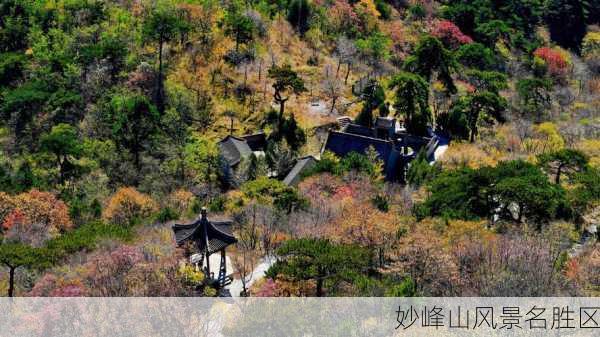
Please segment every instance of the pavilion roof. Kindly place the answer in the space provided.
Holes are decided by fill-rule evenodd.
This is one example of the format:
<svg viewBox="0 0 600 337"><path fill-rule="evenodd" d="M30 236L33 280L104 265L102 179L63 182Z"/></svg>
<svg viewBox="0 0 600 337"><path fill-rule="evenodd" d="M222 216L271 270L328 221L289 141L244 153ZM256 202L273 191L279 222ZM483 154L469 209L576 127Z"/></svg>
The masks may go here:
<svg viewBox="0 0 600 337"><path fill-rule="evenodd" d="M191 241L196 243L200 251L205 251L208 244L208 253L211 254L227 247L228 246L237 242L237 240L231 231L231 227L232 221L228 219L214 218L210 219L206 217L205 210L202 215L196 220L188 224L176 224L172 226L177 244L182 245L187 242Z"/></svg>

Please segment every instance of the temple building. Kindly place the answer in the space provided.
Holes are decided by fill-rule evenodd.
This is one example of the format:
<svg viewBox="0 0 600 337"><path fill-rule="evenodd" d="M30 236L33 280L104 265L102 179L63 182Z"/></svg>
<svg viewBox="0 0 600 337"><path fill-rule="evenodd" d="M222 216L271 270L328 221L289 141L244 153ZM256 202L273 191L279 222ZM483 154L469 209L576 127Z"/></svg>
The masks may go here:
<svg viewBox="0 0 600 337"><path fill-rule="evenodd" d="M435 157L435 151L441 144L447 144L448 140L442 136L431 133L430 137L422 137L408 134L396 119L388 117L378 117L372 128L352 123L351 118L342 117L338 119L338 130L330 130L321 152L330 151L341 158L352 152L364 154L369 147L373 147L384 164L384 173L386 180L404 182L407 169L411 160L415 158L419 151L425 151L428 160L433 161Z"/></svg>
<svg viewBox="0 0 600 337"><path fill-rule="evenodd" d="M238 164L245 158L249 156L253 153L258 156L264 156L267 144L266 135L262 132L259 133L237 137L238 136L229 135L217 143L221 155L231 170L235 170Z"/></svg>

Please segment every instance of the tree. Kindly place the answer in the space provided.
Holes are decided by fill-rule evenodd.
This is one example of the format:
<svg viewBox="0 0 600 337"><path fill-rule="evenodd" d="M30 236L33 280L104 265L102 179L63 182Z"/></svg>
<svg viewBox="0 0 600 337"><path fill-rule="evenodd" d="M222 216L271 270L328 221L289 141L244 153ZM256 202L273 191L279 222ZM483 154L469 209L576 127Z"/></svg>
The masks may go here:
<svg viewBox="0 0 600 337"><path fill-rule="evenodd" d="M586 33L586 22L588 15L588 8L589 4L587 0L551 0L547 2L546 17L552 40L564 48L568 48L576 51L580 51L581 44L582 40Z"/></svg>
<svg viewBox="0 0 600 337"><path fill-rule="evenodd" d="M446 171L442 171L437 177L426 184L427 189L432 192L424 202L416 205L414 211L417 217L421 219L430 216L441 216L450 218L470 220L488 216L488 213L491 208L488 204L487 200L482 194L481 190L490 184L489 177L478 174L482 172L464 167L459 169Z"/></svg>
<svg viewBox="0 0 600 337"><path fill-rule="evenodd" d="M30 27L30 10L28 5L17 0L8 0L2 2L0 5L0 17L2 18L0 21L0 52L4 52L21 50L27 46L27 39L28 27Z"/></svg>
<svg viewBox="0 0 600 337"><path fill-rule="evenodd" d="M157 210L156 202L148 195L139 192L134 188L128 187L126 188L121 188L112 195L108 201L102 215L103 219L112 224L115 224L123 226L129 226L149 217L151 215Z"/></svg>
<svg viewBox="0 0 600 337"><path fill-rule="evenodd" d="M359 33L361 22L359 17L350 3L346 0L335 0L327 10L326 14L329 20L328 21L334 33L344 33L337 39L345 39L349 41L347 37L354 37Z"/></svg>
<svg viewBox="0 0 600 337"><path fill-rule="evenodd" d="M562 174L567 176L570 181L571 181L575 178L576 174L582 172L587 167L588 159L586 155L580 151L571 149L562 149L555 152L543 154L538 157L539 164L545 171L554 175L554 181L556 185L560 184Z"/></svg>
<svg viewBox="0 0 600 337"><path fill-rule="evenodd" d="M560 83L567 83L566 78L570 70L571 62L570 58L567 52L559 48L542 47L535 50L533 54L534 56L533 64L535 74L541 77L547 74L549 75Z"/></svg>
<svg viewBox="0 0 600 337"><path fill-rule="evenodd" d="M268 173L268 167L264 156L260 155L258 156L253 153L248 156L249 157L242 158L242 160L238 166L236 174L237 186L249 180L254 180L261 176L266 176Z"/></svg>
<svg viewBox="0 0 600 337"><path fill-rule="evenodd" d="M451 74L457 67L456 62L451 52L445 48L441 42L437 38L430 36L426 36L419 41L414 54L407 58L404 64L404 70L420 75L426 80L431 81L435 74L440 81L441 81L450 93L455 93L456 89Z"/></svg>
<svg viewBox="0 0 600 337"><path fill-rule="evenodd" d="M115 95L108 104L106 113L104 117L110 131L110 136L117 146L118 149L124 149L130 152L133 157L135 167L139 172L142 168L141 157L142 152L150 148L153 138L159 131L160 114L156 107L145 97L140 95L124 93Z"/></svg>
<svg viewBox="0 0 600 337"><path fill-rule="evenodd" d="M392 252L392 267L395 271L399 269L401 275L407 275L411 282L409 292L413 293L417 296L456 296L460 283L460 271L450 255L443 249L439 249L443 245L442 240L437 232L418 226L414 231L402 236Z"/></svg>
<svg viewBox="0 0 600 337"><path fill-rule="evenodd" d="M507 75L499 72L491 71L484 71L476 69L467 69L463 74L468 82L473 85L476 89L476 91L487 91L492 93L499 94L500 91L508 88L508 80Z"/></svg>
<svg viewBox="0 0 600 337"><path fill-rule="evenodd" d="M421 150L417 155L415 159L410 162L409 167L406 174L406 180L412 187L418 188L435 177L438 172L439 174L440 166L438 165L430 165L427 157L425 151Z"/></svg>
<svg viewBox="0 0 600 337"><path fill-rule="evenodd" d="M535 35L535 28L542 22L545 0L509 0L497 5L498 13L499 18L507 22L510 27L514 27L527 38L532 39ZM493 8L492 5L487 5Z"/></svg>
<svg viewBox="0 0 600 337"><path fill-rule="evenodd" d="M266 204L273 204L279 211L285 211L289 214L292 210L304 208L306 205L306 200L298 194L297 190L284 184L280 180L270 179L265 176L260 176L255 180L249 181L244 184L240 188L246 197L257 200L259 203Z"/></svg>
<svg viewBox="0 0 600 337"><path fill-rule="evenodd" d="M243 229L237 234L238 241L236 245L236 254L234 254L232 264L239 277L242 284L242 289L241 296L248 296L248 283L252 280L255 267L259 260L257 254L255 244L254 232Z"/></svg>
<svg viewBox="0 0 600 337"><path fill-rule="evenodd" d="M316 284L316 296L321 298L324 294L324 287L328 285L332 291L340 281L351 281L356 275L364 273L370 262L370 257L367 251L354 245L337 245L323 239L295 239L284 242L275 253L283 259L274 265L266 273L267 277L275 278L280 275L290 278L294 281L314 280Z"/></svg>
<svg viewBox="0 0 600 337"><path fill-rule="evenodd" d="M481 92L461 98L453 104L449 112L450 116L450 125L446 125L447 130L468 130L468 137L469 141L474 142L478 133L479 125L482 120L490 123L495 121L502 123L505 121L503 114L508 104L505 98L490 92ZM467 125L457 125L452 122L464 121ZM450 132L457 135L467 136L462 132Z"/></svg>
<svg viewBox="0 0 600 337"><path fill-rule="evenodd" d="M22 144L29 140L31 145L35 139L35 129L33 123L38 112L40 112L48 101L51 95L48 91L48 87L40 80L33 80L24 83L17 88L4 92L0 106L0 112L10 128L19 144Z"/></svg>
<svg viewBox="0 0 600 337"><path fill-rule="evenodd" d="M266 161L268 165L272 172L276 172L279 179L283 179L295 165L297 152L296 150L292 149L284 138L280 141L272 141L267 144L266 155Z"/></svg>
<svg viewBox="0 0 600 337"><path fill-rule="evenodd" d="M340 36L336 41L336 48L335 52L338 57L338 65L336 71L336 78L338 75L341 64L347 64L346 73L344 77L344 84L348 84L347 83L350 73L353 62L354 64L357 53L357 48L355 44L351 40L344 36Z"/></svg>
<svg viewBox="0 0 600 337"><path fill-rule="evenodd" d="M392 245L398 230L396 219L393 213L380 210L373 205L371 200L363 201L355 199L350 199L343 202L341 213L344 215L339 217L331 225L329 229L329 233L336 241L347 244L356 244L367 249L372 252L373 257L376 257L378 267L383 267L384 263L384 249Z"/></svg>
<svg viewBox="0 0 600 337"><path fill-rule="evenodd" d="M381 19L385 20L389 20L391 17L391 6L383 0L376 0L374 1L376 8L377 12L381 13L380 14Z"/></svg>
<svg viewBox="0 0 600 337"><path fill-rule="evenodd" d="M280 130L283 136L287 143L293 151L298 151L306 142L306 135L304 131L298 124L293 114L290 117L284 120Z"/></svg>
<svg viewBox="0 0 600 337"><path fill-rule="evenodd" d="M26 63L26 59L25 55L18 53L13 52L9 53L4 53L0 54L2 57L0 63L0 88L5 86L9 86L22 77L24 73Z"/></svg>
<svg viewBox="0 0 600 337"><path fill-rule="evenodd" d="M570 198L573 202L574 207L580 216L582 214L591 206L597 205L598 201L600 201L600 169L596 168L589 168L581 173L576 175L574 181L576 187L572 190L570 190Z"/></svg>
<svg viewBox="0 0 600 337"><path fill-rule="evenodd" d="M531 78L526 78L518 81L517 84L517 91L519 95L521 111L524 115L533 115L538 121L542 119L543 112L550 107L551 101L550 92L552 88L552 83L549 79Z"/></svg>
<svg viewBox="0 0 600 337"><path fill-rule="evenodd" d="M254 37L255 27L254 23L251 18L244 14L239 9L234 7L235 8L231 8L226 12L224 20L225 29L224 31L226 35L231 37L234 39L236 47L235 46L235 51L238 52L240 44L245 44L253 40Z"/></svg>
<svg viewBox="0 0 600 337"><path fill-rule="evenodd" d="M417 135L426 136L428 132L427 128L431 120L431 114L428 102L429 89L428 84L425 79L418 75L406 72L402 72L394 77L390 84L390 88L396 90L394 106L397 115L402 115L405 120L405 125L409 133Z"/></svg>
<svg viewBox="0 0 600 337"><path fill-rule="evenodd" d="M566 202L563 190L557 185L551 184L540 169L529 163L522 161L501 162L495 170L497 182L492 187L492 194L488 197L494 198L498 201L500 209L499 214L500 218L508 219L520 224L526 220L531 223L535 224L537 230L541 230L543 224L559 215L560 209Z"/></svg>
<svg viewBox="0 0 600 337"><path fill-rule="evenodd" d="M385 92L383 88L375 79L370 79L359 97L363 102L363 106L359 114L355 119L355 123L369 127L371 127L374 120L373 111L377 109L379 110L379 115L383 116L387 116L387 107L385 104Z"/></svg>
<svg viewBox="0 0 600 337"><path fill-rule="evenodd" d="M391 38L380 32L375 32L367 37L356 41L356 46L361 56L371 68L373 72L378 72L381 67L381 63L390 58L390 52Z"/></svg>
<svg viewBox="0 0 600 337"><path fill-rule="evenodd" d="M160 7L152 10L149 17L144 20L142 30L143 35L146 40L158 42L158 74L155 92L155 103L160 113L164 112L165 106L163 75L163 48L165 44L176 38L177 34L186 29L182 22L177 15L176 11L172 8L168 7Z"/></svg>
<svg viewBox="0 0 600 337"><path fill-rule="evenodd" d="M274 66L269 69L268 73L268 77L274 80L273 86L274 92L274 99L276 103L280 105L278 120L279 127L283 122L285 103L290 99L289 95L284 97L287 93L299 95L306 91L303 80L296 72L292 70L291 65L285 64L282 66Z"/></svg>
<svg viewBox="0 0 600 337"><path fill-rule="evenodd" d="M221 177L222 171L222 163L217 144L204 136L196 135L192 135L188 140L184 148L185 163L190 170L195 184L211 184L216 182Z"/></svg>
<svg viewBox="0 0 600 337"><path fill-rule="evenodd" d="M491 20L484 23L479 24L475 30L476 36L478 41L480 41L488 47L493 48L499 40L502 41L510 41L511 35L513 32L506 22L501 20Z"/></svg>
<svg viewBox="0 0 600 337"><path fill-rule="evenodd" d="M468 1L456 0L451 2L451 5L444 8L441 13L443 17L451 21L457 25L462 32L469 36L474 36L474 34L477 22L477 17L481 8L487 5L480 3L486 1Z"/></svg>
<svg viewBox="0 0 600 337"><path fill-rule="evenodd" d="M500 162L496 167L484 167L477 169L464 168L442 172L427 185L430 194L425 201L414 208L418 217L435 216L444 216L450 218L469 220L487 218L492 220L496 218L520 224L526 221L536 224L537 229L541 229L542 225L552 219L565 216L566 200L564 190L558 185L550 183L546 175L536 166L521 160Z"/></svg>
<svg viewBox="0 0 600 337"><path fill-rule="evenodd" d="M433 28L432 35L441 40L448 48L455 49L462 45L467 45L473 42L472 38L464 34L460 30L455 24L450 21L446 20L438 21Z"/></svg>
<svg viewBox="0 0 600 337"><path fill-rule="evenodd" d="M29 267L41 262L43 258L37 249L21 243L0 243L0 262L9 269L9 280L8 297L13 297L15 288L15 271L21 267Z"/></svg>
<svg viewBox="0 0 600 337"><path fill-rule="evenodd" d="M292 0L289 6L287 18L293 27L302 35L308 31L310 27L310 18L312 14L312 10L311 6L307 0Z"/></svg>
<svg viewBox="0 0 600 337"><path fill-rule="evenodd" d="M73 174L76 167L69 158L78 159L82 154L82 146L77 134L77 129L71 125L65 124L60 124L53 127L50 132L41 138L41 149L56 156L56 161L59 168L60 178L60 183L64 183L65 179L69 176Z"/></svg>
<svg viewBox="0 0 600 337"><path fill-rule="evenodd" d="M331 103L330 114L333 114L334 110L335 110L337 101L342 95L343 86L340 80L337 75L332 72L328 65L326 71L326 75L322 83L322 87L327 96L331 99Z"/></svg>
<svg viewBox="0 0 600 337"><path fill-rule="evenodd" d="M296 156L298 150L306 143L306 134L302 128L298 124L293 113L287 119L286 117L280 118L280 116L276 111L272 110L266 115L263 126L268 124L272 125L273 130L268 137L269 143L270 141L269 148L274 143L280 143L283 139Z"/></svg>
<svg viewBox="0 0 600 337"><path fill-rule="evenodd" d="M7 239L36 247L41 246L47 239L55 237L61 233L65 232L73 227L73 223L69 216L69 208L64 202L56 198L53 194L32 189L31 191L19 194L11 199L13 200L7 204L12 207L5 208L6 215L1 224L4 231L4 237Z"/></svg>
<svg viewBox="0 0 600 337"><path fill-rule="evenodd" d="M463 45L456 51L456 57L457 61L467 67L476 68L480 70L494 70L497 65L497 61L495 56L492 50L479 43L472 43Z"/></svg>

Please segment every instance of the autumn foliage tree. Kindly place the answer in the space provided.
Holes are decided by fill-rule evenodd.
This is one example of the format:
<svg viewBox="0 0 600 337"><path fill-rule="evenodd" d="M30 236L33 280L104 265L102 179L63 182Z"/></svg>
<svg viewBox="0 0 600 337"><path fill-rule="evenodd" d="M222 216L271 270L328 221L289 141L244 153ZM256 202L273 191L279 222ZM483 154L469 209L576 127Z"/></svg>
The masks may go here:
<svg viewBox="0 0 600 337"><path fill-rule="evenodd" d="M554 48L542 47L535 50L533 54L534 56L534 63L537 61L541 66L545 67L545 69L549 75L559 80L564 81L570 68L570 60L567 53L565 51Z"/></svg>
<svg viewBox="0 0 600 337"><path fill-rule="evenodd" d="M67 205L62 201L56 198L53 194L36 190L31 191L12 197L9 206L5 211L6 215L2 221L2 226L6 238L16 241L35 246L41 245L45 240L56 236L62 232L72 228L73 224L69 216L69 211Z"/></svg>
<svg viewBox="0 0 600 337"><path fill-rule="evenodd" d="M15 273L18 268L44 264L48 257L40 247L49 239L56 237L61 233L71 228L73 224L70 219L67 206L50 193L33 190L13 197L0 192L0 199L2 203L0 217L3 240L0 240L0 263L9 268L9 283L8 296L13 296L15 289Z"/></svg>
<svg viewBox="0 0 600 337"><path fill-rule="evenodd" d="M148 217L157 210L156 204L149 196L139 192L133 188L129 187L119 189L109 200L103 212L103 218L107 221L115 224L124 225L131 225L138 221Z"/></svg>
<svg viewBox="0 0 600 337"><path fill-rule="evenodd" d="M443 20L437 22L434 26L431 34L442 41L448 48L454 49L459 47L460 45L469 44L473 42L472 38L466 35L452 22L448 20Z"/></svg>
<svg viewBox="0 0 600 337"><path fill-rule="evenodd" d="M409 276L414 283L414 287L417 295L428 296L452 296L460 293L460 276L458 267L448 252L441 249L442 241L436 233L430 230L422 229L401 238L400 243L395 250L391 253L393 260L391 268L402 274Z"/></svg>
<svg viewBox="0 0 600 337"><path fill-rule="evenodd" d="M331 237L340 242L347 244L357 244L366 248L373 252L373 256L377 256L377 262L378 266L382 267L384 263L384 249L392 243L398 230L398 225L395 216L392 212L385 212L378 209L373 205L371 201L365 201L361 202L353 199L346 199L341 206L341 212L343 216L338 217L334 223L329 228Z"/></svg>

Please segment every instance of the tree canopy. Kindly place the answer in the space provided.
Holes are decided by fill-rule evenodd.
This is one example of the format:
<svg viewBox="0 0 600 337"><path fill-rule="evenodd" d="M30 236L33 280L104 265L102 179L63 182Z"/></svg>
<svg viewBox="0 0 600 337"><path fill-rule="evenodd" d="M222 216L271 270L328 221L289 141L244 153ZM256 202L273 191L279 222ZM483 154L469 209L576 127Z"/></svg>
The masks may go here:
<svg viewBox="0 0 600 337"><path fill-rule="evenodd" d="M272 277L281 274L296 280L314 280L316 284L316 297L324 296L324 288L328 287L328 291L333 291L340 281L350 281L368 267L370 259L369 254L360 247L349 245L336 245L327 240L319 239L299 239L287 241L275 252L284 259L271 267L266 275Z"/></svg>

